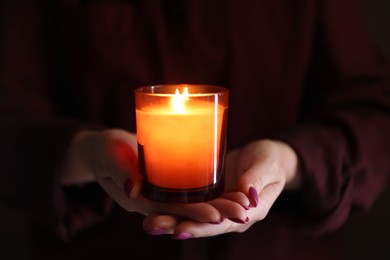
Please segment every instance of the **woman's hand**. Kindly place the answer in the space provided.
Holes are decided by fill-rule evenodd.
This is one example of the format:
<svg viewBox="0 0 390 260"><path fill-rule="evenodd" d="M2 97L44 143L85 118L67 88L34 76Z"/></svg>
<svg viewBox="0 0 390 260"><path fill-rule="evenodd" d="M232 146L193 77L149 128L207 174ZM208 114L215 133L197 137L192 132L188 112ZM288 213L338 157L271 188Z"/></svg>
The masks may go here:
<svg viewBox="0 0 390 260"><path fill-rule="evenodd" d="M247 221L233 221L230 219L224 219L219 225L211 225L207 223L201 223L196 221L183 219L168 215L149 215L144 220L144 226L147 230L162 227L179 239L186 239L192 237L202 237L213 236L225 233L234 232L244 232L254 224L264 219L275 201L283 190L296 190L300 188L301 182L297 156L291 147L282 142L269 140L260 140L249 144L241 149L230 152L227 156L226 163L227 192L219 199L209 202L214 205L217 201L226 199L236 201L245 206L245 202L239 194L245 194L248 199ZM225 210L229 207L221 207Z"/></svg>
<svg viewBox="0 0 390 260"><path fill-rule="evenodd" d="M176 218L191 219L199 222L216 223L220 223L222 218L243 219L247 219L245 209L232 200L222 199L213 203L194 203L190 204L170 203L161 203L152 201L145 198L140 194L141 184L141 177L138 171L137 146L137 142L136 135L120 129L112 129L99 132L86 131L82 132L75 136L68 150L67 160L65 169L61 177L61 181L63 185L74 185L89 181L97 181L106 192L122 207L128 211L140 213L144 215L156 214L168 214ZM152 234L164 233L165 229L162 227L155 229L152 228L147 231ZM238 195L236 200L245 203L249 203L245 196Z"/></svg>

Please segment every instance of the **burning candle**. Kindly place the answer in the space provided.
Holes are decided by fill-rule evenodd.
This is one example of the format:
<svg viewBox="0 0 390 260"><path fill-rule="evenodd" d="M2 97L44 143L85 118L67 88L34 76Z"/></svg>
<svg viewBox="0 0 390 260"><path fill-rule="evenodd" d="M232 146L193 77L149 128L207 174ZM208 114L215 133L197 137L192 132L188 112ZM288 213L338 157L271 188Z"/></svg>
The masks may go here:
<svg viewBox="0 0 390 260"><path fill-rule="evenodd" d="M136 90L136 108L137 136L139 151L139 160L140 170L143 177L143 183L142 194L149 199L160 201L193 202L209 200L219 196L223 191L224 186L223 169L223 161L225 150L226 129L228 98L228 91L222 87L198 85L160 85L140 88Z"/></svg>

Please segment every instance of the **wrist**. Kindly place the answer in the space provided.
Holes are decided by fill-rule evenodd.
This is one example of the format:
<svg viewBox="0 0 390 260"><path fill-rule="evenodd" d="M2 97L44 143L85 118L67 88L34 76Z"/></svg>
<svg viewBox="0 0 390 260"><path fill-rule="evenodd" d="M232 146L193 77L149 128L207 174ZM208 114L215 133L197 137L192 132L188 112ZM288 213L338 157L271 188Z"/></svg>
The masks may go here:
<svg viewBox="0 0 390 260"><path fill-rule="evenodd" d="M286 179L284 190L287 191L295 191L299 190L302 186L302 177L301 170L299 162L299 159L295 151L291 146L286 143L280 141L276 141L281 148L280 151L281 161L285 175Z"/></svg>

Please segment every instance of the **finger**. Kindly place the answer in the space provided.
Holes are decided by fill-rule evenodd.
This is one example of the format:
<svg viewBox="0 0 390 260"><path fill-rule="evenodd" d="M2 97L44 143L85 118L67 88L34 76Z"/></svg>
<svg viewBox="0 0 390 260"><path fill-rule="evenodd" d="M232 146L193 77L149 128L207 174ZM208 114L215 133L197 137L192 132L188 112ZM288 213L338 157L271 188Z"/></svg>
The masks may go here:
<svg viewBox="0 0 390 260"><path fill-rule="evenodd" d="M221 219L221 215L217 209L211 205L206 203L193 203L189 204L175 203L163 203L151 201L146 199L142 197L142 199L137 199L135 202L137 206L141 211L151 213L156 213L162 215L172 215L181 218L188 219L192 219L201 222L218 223Z"/></svg>
<svg viewBox="0 0 390 260"><path fill-rule="evenodd" d="M249 209L250 205L250 201L246 195L244 193L240 192L226 192L228 193L224 193L221 197L222 198L233 201L240 204L240 205L246 209Z"/></svg>
<svg viewBox="0 0 390 260"><path fill-rule="evenodd" d="M248 224L238 224L227 219L225 219L222 223L215 225L207 223L202 223L194 221L187 220L181 222L177 224L173 234L173 238L180 240L186 240L184 239L194 238L216 236L222 234L234 232L242 232L248 229L251 226Z"/></svg>
<svg viewBox="0 0 390 260"><path fill-rule="evenodd" d="M250 209L246 211L250 220L246 223L242 224L232 221L228 219L224 219L221 223L215 225L208 223L202 223L190 220L181 221L175 223L175 227L173 233L173 238L177 239L182 240L190 238L203 237L214 236L227 233L236 232L243 232L250 228L253 224L265 218L274 202L280 193L283 188L283 183L279 182L275 182L266 186L260 193L259 198L262 202L258 207Z"/></svg>
<svg viewBox="0 0 390 260"><path fill-rule="evenodd" d="M141 177L138 171L138 160L136 152L133 147L129 146L129 142L122 141L124 140L112 139L114 140L108 140L107 142L108 149L113 159L110 176L119 189L125 187L125 190L129 193L127 193L130 198L135 198L139 194L141 187Z"/></svg>
<svg viewBox="0 0 390 260"><path fill-rule="evenodd" d="M119 190L124 194L126 195L127 199L129 199L132 192L132 189L134 189L134 184L127 174L119 170L113 165L110 166L112 167L101 170L107 173L102 173L96 174L96 179L102 187L106 186L109 190L105 190L110 196L114 189L110 186L112 185L116 185L115 190Z"/></svg>
<svg viewBox="0 0 390 260"><path fill-rule="evenodd" d="M248 222L249 220L248 215L247 217L246 209L244 208L239 204L230 200L220 198L209 202L208 203L217 209L220 213L222 217L218 223L222 222L223 218L227 218L234 222L243 224Z"/></svg>
<svg viewBox="0 0 390 260"><path fill-rule="evenodd" d="M97 180L100 185L111 198L123 208L127 210L128 211L134 211L134 208L130 202L126 194L123 189L118 187L114 182L112 178L101 178Z"/></svg>
<svg viewBox="0 0 390 260"><path fill-rule="evenodd" d="M221 216L218 210L214 207L206 203L183 204L175 203L170 204L151 201L141 196L136 199L130 201L123 189L118 188L117 186L111 178L103 178L98 180L99 183L106 192L122 207L128 211L136 211L142 214L147 215L153 213L164 215L173 215L181 218L192 219L201 222L209 222L211 223L220 222Z"/></svg>
<svg viewBox="0 0 390 260"><path fill-rule="evenodd" d="M149 214L151 215L146 216L143 221L143 228L146 232L148 234L152 235L173 234L173 231L177 224L181 220L178 218L173 216L165 215Z"/></svg>
<svg viewBox="0 0 390 260"><path fill-rule="evenodd" d="M238 184L238 189L246 194L251 202L251 207L256 207L258 203L259 199L259 194L265 186L278 181L281 181L279 174L280 169L276 161L271 158L267 157L258 160L246 171L241 175Z"/></svg>

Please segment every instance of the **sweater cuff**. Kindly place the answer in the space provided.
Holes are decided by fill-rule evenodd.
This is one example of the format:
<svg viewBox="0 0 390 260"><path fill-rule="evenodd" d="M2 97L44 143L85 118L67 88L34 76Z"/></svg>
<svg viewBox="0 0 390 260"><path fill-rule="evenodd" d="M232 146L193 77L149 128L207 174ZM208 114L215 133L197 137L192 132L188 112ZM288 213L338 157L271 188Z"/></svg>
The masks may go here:
<svg viewBox="0 0 390 260"><path fill-rule="evenodd" d="M64 161L68 147L72 139L81 130L98 130L102 127L72 120L64 119L14 115L2 117L2 123L4 127L1 132L1 138L4 144L1 150L2 156L1 160L4 167L4 182L0 186L5 188L1 193L5 198L6 204L26 212L32 219L58 235L65 240L69 239L72 235L82 229L100 221L109 214L112 204L111 200L96 183L90 183L80 187L70 187L64 188L59 181L59 177Z"/></svg>
<svg viewBox="0 0 390 260"><path fill-rule="evenodd" d="M332 126L308 125L297 127L290 131L273 135L271 138L282 141L290 145L298 155L303 182L302 189L298 192L283 192L274 205L276 211L281 212L283 216L300 230L305 233L312 235L320 235L334 231L344 223L349 214L352 202L352 178L346 170L350 161L348 157L348 146L345 139L338 129Z"/></svg>

